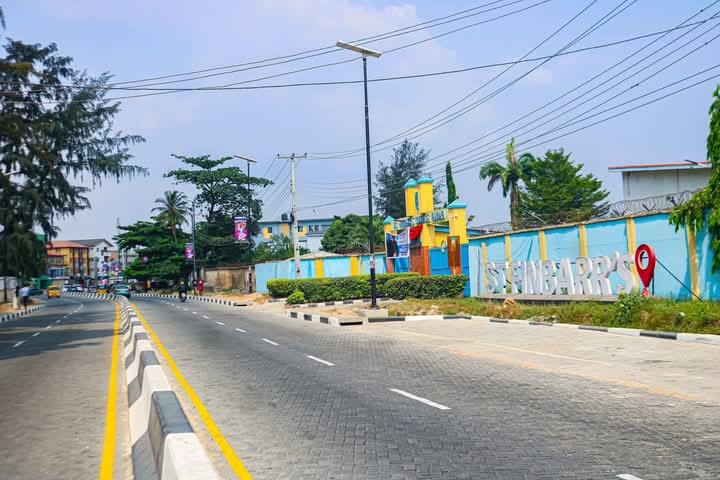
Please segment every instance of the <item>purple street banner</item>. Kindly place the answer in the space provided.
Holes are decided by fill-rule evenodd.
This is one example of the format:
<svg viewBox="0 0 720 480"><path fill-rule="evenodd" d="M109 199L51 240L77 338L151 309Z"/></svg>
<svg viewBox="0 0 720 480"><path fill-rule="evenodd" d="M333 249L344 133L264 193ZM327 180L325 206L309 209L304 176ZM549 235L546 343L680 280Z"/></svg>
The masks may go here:
<svg viewBox="0 0 720 480"><path fill-rule="evenodd" d="M234 222L234 236L237 241L243 241L247 239L248 235L248 230L247 217L243 216L238 216L240 217L235 217Z"/></svg>
<svg viewBox="0 0 720 480"><path fill-rule="evenodd" d="M143 256L142 259L142 263L148 263L149 261L149 257L147 256Z"/></svg>
<svg viewBox="0 0 720 480"><path fill-rule="evenodd" d="M192 242L189 242L185 244L185 253L186 259L192 259L194 256L194 246Z"/></svg>

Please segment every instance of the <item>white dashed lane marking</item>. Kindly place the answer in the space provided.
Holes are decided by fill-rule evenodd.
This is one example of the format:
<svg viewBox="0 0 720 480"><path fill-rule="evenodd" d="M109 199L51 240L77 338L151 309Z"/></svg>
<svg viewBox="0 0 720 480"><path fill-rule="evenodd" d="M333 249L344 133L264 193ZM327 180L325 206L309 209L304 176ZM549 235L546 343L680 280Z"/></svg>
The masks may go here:
<svg viewBox="0 0 720 480"><path fill-rule="evenodd" d="M13 348L16 348L23 344L26 341L21 341L17 342L17 343L13 345Z"/></svg>
<svg viewBox="0 0 720 480"><path fill-rule="evenodd" d="M621 475L617 475L617 477L623 480L642 480L640 478L630 474L619 474Z"/></svg>
<svg viewBox="0 0 720 480"><path fill-rule="evenodd" d="M197 315L197 312L193 311L193 312L190 313Z"/></svg>
<svg viewBox="0 0 720 480"><path fill-rule="evenodd" d="M219 325L223 326L226 325L222 322L216 321L215 323Z"/></svg>
<svg viewBox="0 0 720 480"><path fill-rule="evenodd" d="M205 315L203 315L201 316L205 319L209 319L209 317Z"/></svg>
<svg viewBox="0 0 720 480"><path fill-rule="evenodd" d="M53 326L51 325L49 325L45 327L45 329L49 329Z"/></svg>
<svg viewBox="0 0 720 480"><path fill-rule="evenodd" d="M280 345L279 344L271 340L264 338L262 338L263 341L269 344L276 346Z"/></svg>
<svg viewBox="0 0 720 480"><path fill-rule="evenodd" d="M420 402L438 409L443 410L448 410L451 408L446 406L421 397L417 396L405 391L399 389L391 388L390 391L397 393L406 397Z"/></svg>
<svg viewBox="0 0 720 480"><path fill-rule="evenodd" d="M35 332L35 333L31 335L34 337L35 337L39 335L41 333L39 332Z"/></svg>
<svg viewBox="0 0 720 480"><path fill-rule="evenodd" d="M248 333L244 330L239 328L235 328L236 331L244 333Z"/></svg>
<svg viewBox="0 0 720 480"><path fill-rule="evenodd" d="M306 355L306 357L310 359L328 366L334 366L334 364L325 360L319 358L311 355Z"/></svg>

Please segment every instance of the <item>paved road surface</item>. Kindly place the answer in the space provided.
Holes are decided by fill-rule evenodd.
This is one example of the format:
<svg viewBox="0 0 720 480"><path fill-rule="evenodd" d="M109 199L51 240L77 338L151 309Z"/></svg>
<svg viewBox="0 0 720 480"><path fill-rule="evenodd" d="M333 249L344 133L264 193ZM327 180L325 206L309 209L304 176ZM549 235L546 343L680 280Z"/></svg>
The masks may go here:
<svg viewBox="0 0 720 480"><path fill-rule="evenodd" d="M0 325L0 444L2 448L0 464L0 479L76 479L97 478L103 446L115 309L114 303L77 298L54 299L38 312ZM127 416L119 407L118 440L115 461L115 478L131 478L131 466L129 462ZM122 394L117 397L119 406L126 401Z"/></svg>
<svg viewBox="0 0 720 480"><path fill-rule="evenodd" d="M564 375L450 352L442 349L351 328L337 329L314 323L212 304L138 298L136 304L213 417L230 444L256 479L346 479L613 479L624 473L644 480L719 479L720 411L716 405L699 403L571 375ZM224 475L231 479L232 473L191 408L190 415Z"/></svg>

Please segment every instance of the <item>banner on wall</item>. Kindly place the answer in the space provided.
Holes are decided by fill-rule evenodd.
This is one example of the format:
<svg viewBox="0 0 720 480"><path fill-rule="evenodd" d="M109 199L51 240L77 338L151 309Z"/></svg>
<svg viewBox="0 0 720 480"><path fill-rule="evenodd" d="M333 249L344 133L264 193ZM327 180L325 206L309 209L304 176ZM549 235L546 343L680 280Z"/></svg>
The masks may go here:
<svg viewBox="0 0 720 480"><path fill-rule="evenodd" d="M185 244L185 253L186 259L192 259L194 256L194 246L192 242L189 242Z"/></svg>
<svg viewBox="0 0 720 480"><path fill-rule="evenodd" d="M243 216L238 216L240 217L235 217L234 222L234 236L237 241L243 241L247 240L248 236L248 226L247 217Z"/></svg>
<svg viewBox="0 0 720 480"><path fill-rule="evenodd" d="M409 257L410 243L410 233L407 229L398 234L386 233L386 254L387 258L405 258Z"/></svg>

